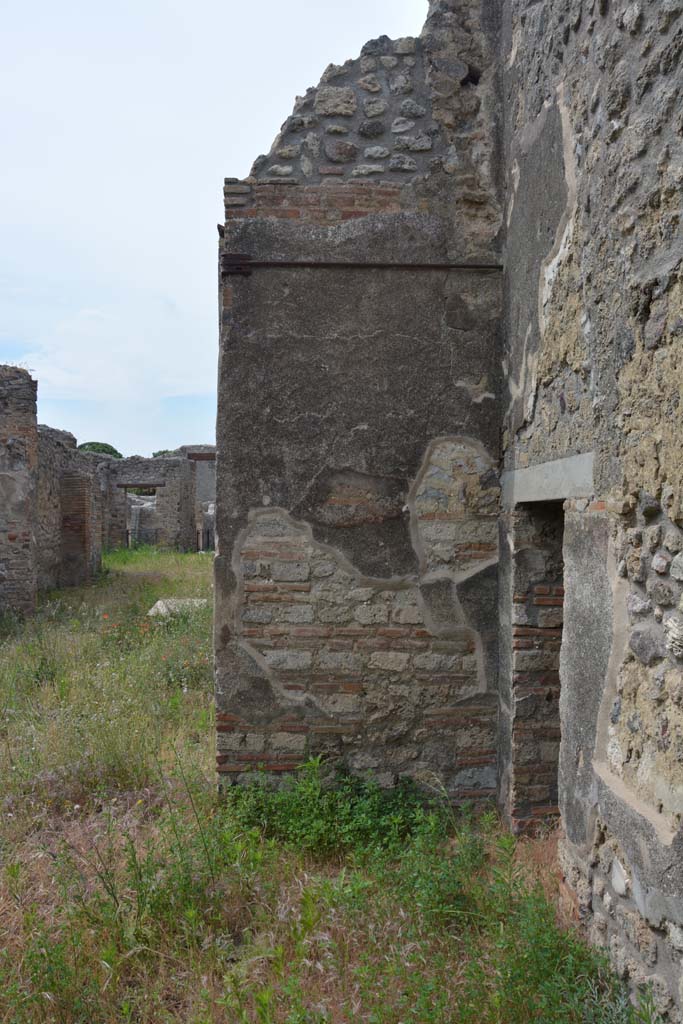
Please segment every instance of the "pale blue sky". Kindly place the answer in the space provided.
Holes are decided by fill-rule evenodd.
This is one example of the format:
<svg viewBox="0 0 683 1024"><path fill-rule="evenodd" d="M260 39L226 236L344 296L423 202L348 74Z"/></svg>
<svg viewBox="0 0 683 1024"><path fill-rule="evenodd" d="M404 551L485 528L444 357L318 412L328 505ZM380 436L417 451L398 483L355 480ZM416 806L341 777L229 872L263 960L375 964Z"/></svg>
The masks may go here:
<svg viewBox="0 0 683 1024"><path fill-rule="evenodd" d="M365 40L384 33L394 37L420 32L427 0L222 0L119 0L114 4L93 0L4 0L0 48L0 115L3 143L0 183L0 360L28 367L39 381L39 421L74 432L80 440L106 440L127 454L214 440L217 345L216 248L224 176L246 176L256 155L267 150L297 96L316 83L327 64L356 56Z"/></svg>

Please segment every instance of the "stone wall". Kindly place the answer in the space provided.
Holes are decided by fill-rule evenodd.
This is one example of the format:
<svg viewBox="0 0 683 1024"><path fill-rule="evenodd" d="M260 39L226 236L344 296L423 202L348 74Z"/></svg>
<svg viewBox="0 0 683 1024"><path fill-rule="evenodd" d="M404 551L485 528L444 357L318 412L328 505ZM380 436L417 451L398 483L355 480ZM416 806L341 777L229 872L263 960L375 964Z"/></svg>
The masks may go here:
<svg viewBox="0 0 683 1024"><path fill-rule="evenodd" d="M387 784L402 774L436 773L454 797L498 792L502 808L516 830L561 810L566 883L580 917L631 983L652 980L659 1008L682 1021L683 863L683 462L680 451L683 332L683 241L680 198L683 181L683 4L678 0L500 0L433 0L421 39L375 40L298 99L278 138L245 181L225 179L225 226L221 226L221 350L218 433L217 679L220 771L237 776L254 763L286 771L308 754L324 750L358 771L371 767Z"/></svg>
<svg viewBox="0 0 683 1024"><path fill-rule="evenodd" d="M492 795L496 779L496 590L501 308L499 238L501 207L495 125L498 114L494 28L473 3L462 3L456 18L449 4L435 4L422 39L373 40L356 60L326 70L320 85L300 99L267 158L258 159L247 181L225 180L226 222L221 231L221 329L217 482L216 637L219 771L235 778L257 763L283 772L313 753L329 753L355 771L373 770L387 785L402 775L440 781L456 799Z"/></svg>
<svg viewBox="0 0 683 1024"><path fill-rule="evenodd" d="M680 578L683 472L680 447L683 340L683 244L680 203L683 168L682 72L683 6L676 0L573 0L563 5L506 0L501 64L504 69L505 159L508 173L506 283L506 360L509 385L504 440L506 470L513 476L580 456L592 458L592 481L582 492L565 491L564 568L565 601L561 664L560 802L565 832L564 856L568 880L594 939L608 948L620 972L634 982L652 979L660 1008L681 1021L680 956L683 947L682 768L683 623Z"/></svg>
<svg viewBox="0 0 683 1024"><path fill-rule="evenodd" d="M36 478L38 455L38 438L36 412L36 384L25 370L9 366L0 366L0 615L10 612L25 613L31 612L35 606L37 582L35 559L34 515Z"/></svg>

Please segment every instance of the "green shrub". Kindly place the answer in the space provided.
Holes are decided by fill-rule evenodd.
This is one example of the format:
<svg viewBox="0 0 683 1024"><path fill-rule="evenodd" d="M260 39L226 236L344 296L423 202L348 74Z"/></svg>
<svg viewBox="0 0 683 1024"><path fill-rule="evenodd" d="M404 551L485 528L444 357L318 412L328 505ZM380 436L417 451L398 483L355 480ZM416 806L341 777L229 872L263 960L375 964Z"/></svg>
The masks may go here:
<svg viewBox="0 0 683 1024"><path fill-rule="evenodd" d="M376 848L392 849L427 822L437 833L444 834L446 818L441 806L425 800L425 796L407 779L392 789L382 789L375 782L327 771L319 759L314 759L300 767L295 777L287 779L276 789L258 772L245 784L230 791L228 797L233 814L246 826L259 828L264 834L297 849L321 856L337 856L348 852L365 853Z"/></svg>

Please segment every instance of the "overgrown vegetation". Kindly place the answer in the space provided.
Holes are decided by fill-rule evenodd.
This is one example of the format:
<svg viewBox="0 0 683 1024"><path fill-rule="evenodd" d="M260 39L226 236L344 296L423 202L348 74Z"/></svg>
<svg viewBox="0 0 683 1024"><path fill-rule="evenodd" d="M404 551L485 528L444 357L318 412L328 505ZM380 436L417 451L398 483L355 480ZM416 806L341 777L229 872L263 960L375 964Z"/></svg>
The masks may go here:
<svg viewBox="0 0 683 1024"><path fill-rule="evenodd" d="M529 875L535 844L517 843L501 829L494 811L479 815L451 811L438 796L428 801L408 785L389 793L369 782L331 776L323 764L310 763L285 787L275 792L258 779L219 798L214 788L209 612L202 609L167 620L148 619L146 612L160 596L207 597L210 589L208 558L140 550L110 554L102 581L89 589L52 595L29 624L7 624L0 649L0 692L4 710L0 765L3 781L0 988L0 1020L20 1024L84 1024L184 1022L191 1024L522 1024L646 1024L657 1019L646 998L636 1010L599 957L557 924L554 907ZM545 870L546 889L552 889L552 872Z"/></svg>

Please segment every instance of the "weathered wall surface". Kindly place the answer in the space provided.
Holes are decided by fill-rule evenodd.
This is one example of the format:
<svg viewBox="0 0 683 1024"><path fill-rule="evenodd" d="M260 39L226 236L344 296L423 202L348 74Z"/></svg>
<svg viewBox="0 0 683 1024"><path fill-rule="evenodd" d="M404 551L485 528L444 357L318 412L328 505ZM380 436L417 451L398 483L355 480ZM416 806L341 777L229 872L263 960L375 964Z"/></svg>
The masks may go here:
<svg viewBox="0 0 683 1024"><path fill-rule="evenodd" d="M680 964L683 936L680 814L683 808L681 692L683 687L683 626L680 565L683 470L680 449L683 342L681 194L683 179L682 65L683 7L677 0L574 0L562 5L506 0L503 48L507 170L506 365L509 388L505 440L505 468L515 470L594 451L593 489L567 507L564 544L566 590L561 665L562 739L560 761L560 797L566 834L565 853L568 875L596 940L606 944L621 972L635 981L653 978L661 1008L681 1020Z"/></svg>
<svg viewBox="0 0 683 1024"><path fill-rule="evenodd" d="M75 437L69 433L41 425L38 432L39 443L36 532L38 579L39 589L78 585L93 577L101 567L106 462L103 466L98 455L78 451Z"/></svg>
<svg viewBox="0 0 683 1024"><path fill-rule="evenodd" d="M216 595L216 649L220 772L235 776L259 762L278 772L319 751L335 754L354 770L374 769L387 784L399 776L435 774L455 797L488 795L495 790L496 589L501 299L499 265L500 199L494 125L499 110L494 52L496 33L475 3L436 4L422 38L369 42L358 60L327 70L319 87L301 98L268 157L258 160L248 181L226 180L226 222L221 241L221 351L219 380Z"/></svg>
<svg viewBox="0 0 683 1024"><path fill-rule="evenodd" d="M258 159L248 180L226 179L221 249L221 348L218 444L217 675L220 771L235 775L257 762L284 771L315 750L335 753L354 769L373 768L386 778L435 771L454 795L489 793L496 775L504 810L517 828L560 806L565 831L564 864L577 909L624 976L637 983L652 979L660 1010L681 1021L683 745L683 466L680 454L683 315L681 196L683 181L683 4L678 0L500 0L434 0L420 40L376 40L300 98L268 155ZM499 456L504 465L501 515L498 485ZM502 262L504 345L500 343Z"/></svg>
<svg viewBox="0 0 683 1024"><path fill-rule="evenodd" d="M126 496L126 487L156 487L155 517L157 524L157 544L188 551L196 548L195 517L195 464L186 457L170 457L150 458L132 457L127 459L112 459L107 464L107 496L105 514L106 547L126 546L128 541L128 504Z"/></svg>
<svg viewBox="0 0 683 1024"><path fill-rule="evenodd" d="M30 613L35 607L37 580L36 575L34 522L36 477L38 457L38 438L36 412L36 385L27 372L16 367L0 366L0 615L7 612Z"/></svg>

